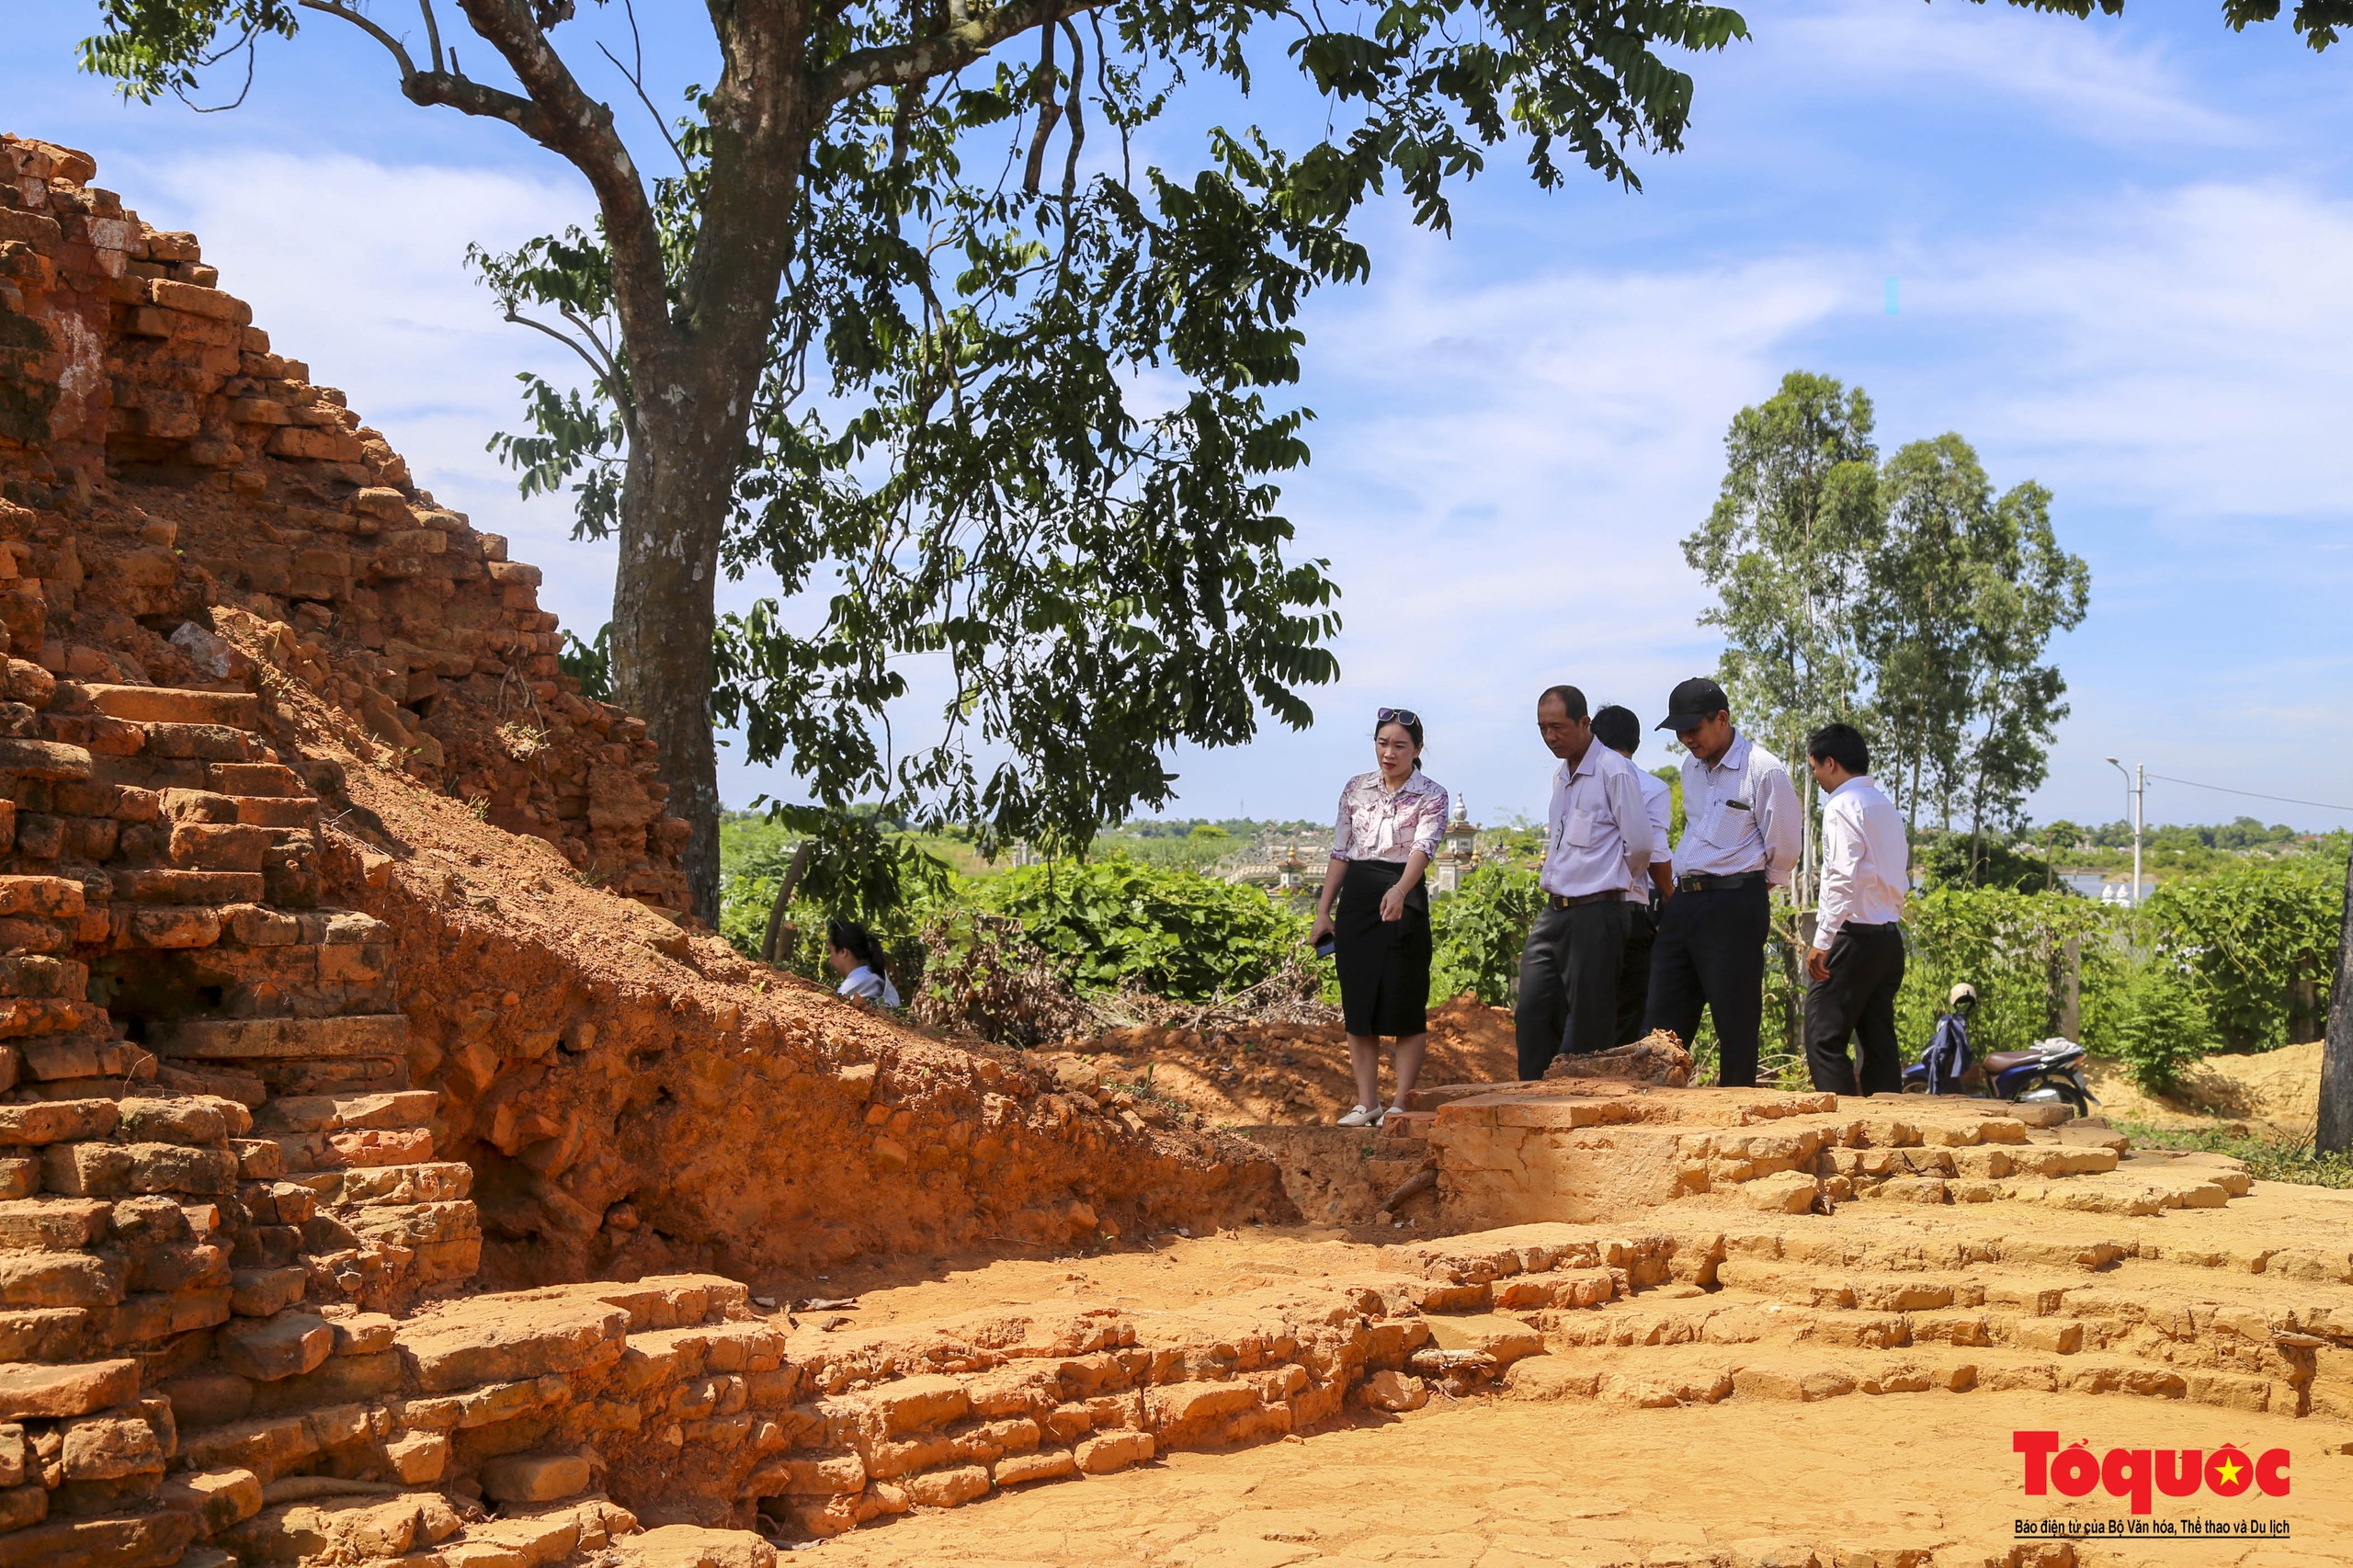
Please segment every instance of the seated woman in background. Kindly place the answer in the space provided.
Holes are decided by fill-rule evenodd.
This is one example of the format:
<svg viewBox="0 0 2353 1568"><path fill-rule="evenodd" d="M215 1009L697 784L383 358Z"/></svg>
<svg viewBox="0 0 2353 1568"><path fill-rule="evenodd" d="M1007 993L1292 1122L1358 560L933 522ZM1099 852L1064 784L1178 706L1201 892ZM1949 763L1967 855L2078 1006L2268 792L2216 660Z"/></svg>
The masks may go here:
<svg viewBox="0 0 2353 1568"><path fill-rule="evenodd" d="M829 921L827 930L829 968L843 979L836 991L839 996L870 1002L885 1010L896 1011L901 1006L901 997L888 977L884 949L872 933L860 925L837 919Z"/></svg>
<svg viewBox="0 0 2353 1568"><path fill-rule="evenodd" d="M1410 710L1381 708L1376 715L1376 770L1352 778L1341 795L1334 844L1309 945L1332 937L1358 1103L1338 1120L1342 1126L1377 1126L1390 1110L1404 1109L1417 1079L1427 1045L1427 1008L1432 941L1425 869L1441 843L1449 809L1449 791L1419 771L1424 726ZM1395 1098L1385 1110L1379 1096L1379 1035L1394 1038Z"/></svg>

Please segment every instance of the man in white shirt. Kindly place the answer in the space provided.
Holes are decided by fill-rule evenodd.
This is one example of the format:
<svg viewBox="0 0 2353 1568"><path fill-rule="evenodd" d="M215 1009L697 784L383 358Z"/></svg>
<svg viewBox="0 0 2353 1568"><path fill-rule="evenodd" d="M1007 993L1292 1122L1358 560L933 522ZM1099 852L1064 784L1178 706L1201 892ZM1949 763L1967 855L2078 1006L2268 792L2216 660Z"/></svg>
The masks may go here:
<svg viewBox="0 0 2353 1568"><path fill-rule="evenodd" d="M1722 688L1714 680L1696 676L1675 687L1662 728L1671 730L1688 753L1680 765L1687 827L1673 854L1674 892L1663 908L1654 951L1646 1026L1671 1030L1688 1045L1694 1040L1704 1006L1715 1024L1723 1086L1755 1086L1766 945L1769 926L1769 888L1788 884L1802 850L1801 811L1786 768L1771 754L1734 731Z"/></svg>
<svg viewBox="0 0 2353 1568"><path fill-rule="evenodd" d="M1654 849L1648 812L1631 765L1606 745L1597 745L1585 696L1575 687L1559 686L1544 691L1537 706L1540 737L1561 763L1554 775L1548 815L1547 848L1539 883L1546 899L1524 948L1515 1022L1518 1072L1522 1080L1540 1079L1557 1053L1598 1051L1616 1042L1618 977L1629 925L1628 889L1644 879Z"/></svg>
<svg viewBox="0 0 2353 1568"><path fill-rule="evenodd" d="M1893 1012L1906 961L1899 919L1908 885L1908 843L1900 813L1870 778L1867 744L1851 725L1834 722L1816 731L1806 744L1812 772L1824 791L1823 864L1816 934L1808 956L1804 1040L1812 1083L1816 1090L1857 1094L1859 1076L1847 1051L1850 1035L1857 1037L1860 1058L1859 1093L1900 1093L1903 1069Z"/></svg>
<svg viewBox="0 0 2353 1568"><path fill-rule="evenodd" d="M1672 887L1672 875L1664 853L1670 837L1672 790L1666 780L1637 766L1635 778L1643 792L1655 847L1646 880L1628 889L1629 929L1618 982L1617 1045L1630 1044L1643 1038L1650 967L1659 910ZM1595 738L1631 762L1640 745L1640 719L1628 708L1611 704L1595 711L1592 722Z"/></svg>

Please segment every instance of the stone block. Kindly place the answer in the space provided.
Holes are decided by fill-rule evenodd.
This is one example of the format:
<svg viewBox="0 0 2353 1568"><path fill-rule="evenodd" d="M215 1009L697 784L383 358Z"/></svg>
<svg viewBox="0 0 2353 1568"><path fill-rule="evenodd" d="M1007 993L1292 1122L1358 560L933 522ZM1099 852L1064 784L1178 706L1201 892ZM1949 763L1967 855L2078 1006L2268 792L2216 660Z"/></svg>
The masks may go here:
<svg viewBox="0 0 2353 1568"><path fill-rule="evenodd" d="M52 1197L0 1202L0 1250L74 1251L96 1243L106 1235L112 1205L99 1199Z"/></svg>
<svg viewBox="0 0 2353 1568"><path fill-rule="evenodd" d="M250 1113L233 1102L214 1098L178 1098L171 1099L134 1099L122 1102L119 1136L127 1141L196 1145L219 1143L235 1131L242 1131L238 1124L250 1125Z"/></svg>
<svg viewBox="0 0 2353 1568"><path fill-rule="evenodd" d="M11 1484L0 1489L0 1536L25 1529L47 1517L50 1494L39 1480L27 1484Z"/></svg>
<svg viewBox="0 0 2353 1568"><path fill-rule="evenodd" d="M210 691L156 687L91 685L83 688L95 709L108 716L131 722L223 725L248 730L258 729L260 722L258 698L252 693Z"/></svg>
<svg viewBox="0 0 2353 1568"><path fill-rule="evenodd" d="M161 1385L160 1391L170 1403L176 1424L183 1428L212 1427L245 1418L251 1412L255 1389L250 1380L232 1374L211 1373L173 1378Z"/></svg>
<svg viewBox="0 0 2353 1568"><path fill-rule="evenodd" d="M1077 1473L1076 1459L1070 1450L1058 1448L1006 1456L997 1460L992 1468L992 1477L997 1486L1003 1487L1040 1481L1064 1478Z"/></svg>
<svg viewBox="0 0 2353 1568"><path fill-rule="evenodd" d="M910 1477L904 1484L912 1502L932 1507L953 1507L984 1495L993 1487L989 1470L976 1464L938 1470Z"/></svg>
<svg viewBox="0 0 2353 1568"><path fill-rule="evenodd" d="M234 1270L231 1281L231 1311L240 1317L267 1318L302 1301L307 1286L307 1270L298 1265L274 1268L247 1268Z"/></svg>
<svg viewBox="0 0 2353 1568"><path fill-rule="evenodd" d="M225 1060L397 1056L405 1050L408 1019L403 1014L312 1018L192 1019L155 1028L155 1047L166 1057Z"/></svg>
<svg viewBox="0 0 2353 1568"><path fill-rule="evenodd" d="M187 1514L165 1510L132 1517L64 1518L0 1537L0 1568L163 1568L179 1562L194 1534L194 1520Z"/></svg>
<svg viewBox="0 0 2353 1568"><path fill-rule="evenodd" d="M219 913L210 907L199 905L117 909L111 912L119 945L165 950L183 950L210 947L220 939L223 926Z"/></svg>
<svg viewBox="0 0 2353 1568"><path fill-rule="evenodd" d="M1386 1412L1398 1413L1422 1408L1429 1399L1428 1386L1422 1379L1392 1370L1384 1369L1377 1373L1363 1385L1363 1402L1372 1408Z"/></svg>
<svg viewBox="0 0 2353 1568"><path fill-rule="evenodd" d="M0 1306L48 1308L110 1306L123 1298L123 1268L119 1262L86 1252L21 1252L0 1255Z"/></svg>
<svg viewBox="0 0 2353 1568"><path fill-rule="evenodd" d="M334 1348L334 1331L324 1320L308 1314L289 1312L271 1319L238 1323L218 1335L217 1348L222 1364L235 1373L262 1382L307 1373L324 1362Z"/></svg>
<svg viewBox="0 0 2353 1568"><path fill-rule="evenodd" d="M63 1366L47 1366L18 1362L0 1365L0 1419L9 1420L68 1418L122 1404L137 1397L140 1385L139 1364L126 1358Z"/></svg>
<svg viewBox="0 0 2353 1568"><path fill-rule="evenodd" d="M430 1432L411 1432L386 1444L386 1454L394 1472L404 1483L414 1485L436 1485L445 1477L450 1458L450 1441L445 1435Z"/></svg>
<svg viewBox="0 0 2353 1568"><path fill-rule="evenodd" d="M563 1373L620 1358L627 1319L623 1312L595 1301L489 1299L470 1301L402 1325L395 1340L421 1390L427 1392L450 1392L483 1383Z"/></svg>
<svg viewBox="0 0 2353 1568"><path fill-rule="evenodd" d="M111 1415L91 1415L67 1422L63 1428L63 1471L69 1481L110 1481L133 1475L163 1471L165 1455L153 1427L142 1418Z"/></svg>
<svg viewBox="0 0 2353 1568"><path fill-rule="evenodd" d="M863 1461L855 1453L819 1459L789 1460L770 1472L767 1482L777 1493L790 1496L816 1496L857 1494L866 1485L867 1474Z"/></svg>
<svg viewBox="0 0 2353 1568"><path fill-rule="evenodd" d="M252 1471L237 1469L223 1470L188 1472L170 1477L157 1496L164 1507L188 1514L196 1520L196 1534L207 1538L256 1515L264 1503L262 1482Z"/></svg>
<svg viewBox="0 0 2353 1568"><path fill-rule="evenodd" d="M1151 1460L1154 1453L1154 1439L1151 1434L1142 1432L1115 1431L1088 1437L1078 1443L1074 1452L1076 1469L1087 1474L1111 1473Z"/></svg>
<svg viewBox="0 0 2353 1568"><path fill-rule="evenodd" d="M591 1472L588 1461L575 1453L525 1453L502 1456L485 1462L479 1474L485 1494L494 1501L506 1504L547 1503L575 1495L588 1487Z"/></svg>
<svg viewBox="0 0 2353 1568"><path fill-rule="evenodd" d="M113 1313L108 1327L106 1344L114 1348L149 1346L163 1339L225 1323L229 1318L229 1290L224 1288L126 1295Z"/></svg>

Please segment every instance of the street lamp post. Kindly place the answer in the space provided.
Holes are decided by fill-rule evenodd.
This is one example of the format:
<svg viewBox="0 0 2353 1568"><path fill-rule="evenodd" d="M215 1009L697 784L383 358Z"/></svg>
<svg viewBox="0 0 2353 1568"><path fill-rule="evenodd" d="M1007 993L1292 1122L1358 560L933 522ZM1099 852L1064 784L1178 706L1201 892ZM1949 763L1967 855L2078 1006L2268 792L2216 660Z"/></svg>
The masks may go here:
<svg viewBox="0 0 2353 1568"><path fill-rule="evenodd" d="M2133 869L2129 905L2137 908L2142 882L2143 813L2143 802L2145 789L2145 764L2137 764L2128 771L2118 758L2111 756L2105 759L2125 776L2131 809L2133 831Z"/></svg>

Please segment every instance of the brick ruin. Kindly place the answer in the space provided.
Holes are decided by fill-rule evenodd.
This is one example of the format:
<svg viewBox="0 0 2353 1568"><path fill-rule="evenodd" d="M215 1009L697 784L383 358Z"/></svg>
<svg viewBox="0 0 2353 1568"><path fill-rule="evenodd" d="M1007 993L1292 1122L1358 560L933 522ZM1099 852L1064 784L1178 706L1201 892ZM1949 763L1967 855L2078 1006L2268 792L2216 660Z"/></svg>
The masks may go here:
<svg viewBox="0 0 2353 1568"><path fill-rule="evenodd" d="M1088 1070L926 1040L736 954L676 916L684 886L643 725L563 678L535 571L417 488L385 440L273 347L184 235L149 230L66 148L0 136L0 1568L323 1563L497 1568L588 1561L767 1568L774 1539L804 1540L1058 1478L1108 1475L1171 1450L1245 1445L1475 1392L1649 1407L1868 1393L2073 1389L2353 1422L2353 1259L2335 1210L2267 1210L2234 1161L2135 1153L2117 1134L1945 1105L1613 1083L1435 1086L1379 1132L1288 1127L1222 1137ZM816 1301L832 1268L1038 1255L1268 1222L1358 1225L1395 1215L1450 1235L1380 1247L1358 1239L1292 1278L1141 1304L1029 1283L987 1309L861 1313Z"/></svg>

